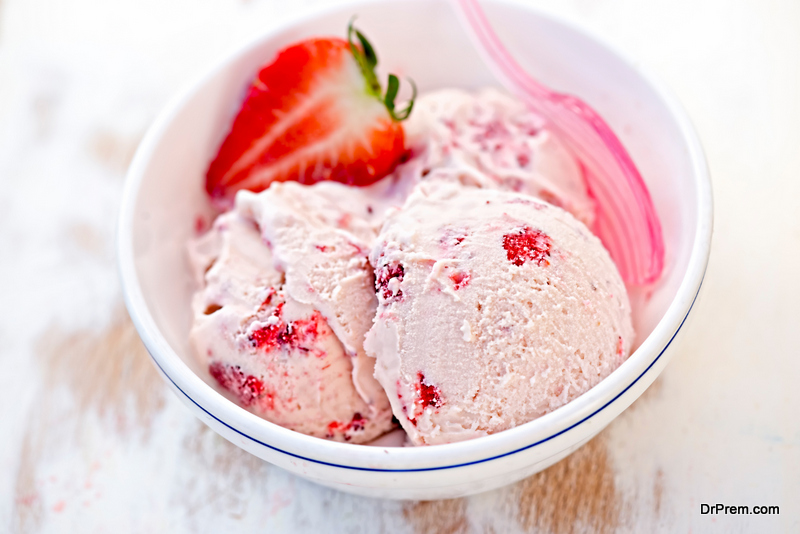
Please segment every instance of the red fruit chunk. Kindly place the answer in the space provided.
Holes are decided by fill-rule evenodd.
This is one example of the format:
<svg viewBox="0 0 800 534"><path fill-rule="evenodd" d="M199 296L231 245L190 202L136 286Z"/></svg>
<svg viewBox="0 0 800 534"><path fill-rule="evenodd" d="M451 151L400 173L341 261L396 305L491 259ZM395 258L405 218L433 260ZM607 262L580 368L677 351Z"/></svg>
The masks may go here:
<svg viewBox="0 0 800 534"><path fill-rule="evenodd" d="M454 289L458 290L466 286L469 282L471 278L470 274L467 272L457 271L452 273L449 277L454 284Z"/></svg>
<svg viewBox="0 0 800 534"><path fill-rule="evenodd" d="M282 318L283 302L275 308L272 315L278 319L271 324L252 331L248 337L252 345L257 348L269 351L284 346L295 349L310 350L318 334L318 324L324 320L319 312L315 311L310 318L287 323Z"/></svg>
<svg viewBox="0 0 800 534"><path fill-rule="evenodd" d="M336 432L348 433L362 431L365 427L367 421L360 413L356 412L350 422L347 423L339 421L333 421L328 424L326 436L328 439L333 438ZM345 441L349 441L351 437L349 434L344 436Z"/></svg>
<svg viewBox="0 0 800 534"><path fill-rule="evenodd" d="M427 407L440 408L443 404L440 393L437 387L425 383L425 378L422 372L418 372L415 387L414 409L412 414L407 416L409 420L415 427L417 423L416 420L423 412ZM402 410L406 413L405 406Z"/></svg>
<svg viewBox="0 0 800 534"><path fill-rule="evenodd" d="M391 80L385 97L374 73L376 58L366 39L351 27L350 36L355 32L361 44L356 45L340 38L320 38L303 41L280 51L273 62L263 67L251 86L227 136L207 171L206 190L218 204L229 205L236 191L242 189L262 191L275 181L293 180L308 184L329 180L360 186L369 185L390 173L405 154L404 133L399 121L407 117L411 107L398 114L394 109L397 79Z"/></svg>
<svg viewBox="0 0 800 534"><path fill-rule="evenodd" d="M441 407L443 403L438 389L434 386L425 383L425 378L422 372L418 372L417 377L418 379L415 385L416 393L416 397L415 402L419 408L419 412L430 406L436 408Z"/></svg>
<svg viewBox="0 0 800 534"><path fill-rule="evenodd" d="M220 386L234 394L239 400L243 406L247 407L255 403L257 399L263 395L265 390L263 382L257 377L250 375L245 375L238 366L228 366L219 362L212 362L209 367L209 371L211 375L220 385Z"/></svg>
<svg viewBox="0 0 800 534"><path fill-rule="evenodd" d="M354 431L359 431L364 429L366 421L361 415L360 413L356 412L353 417L349 424L349 428Z"/></svg>
<svg viewBox="0 0 800 534"><path fill-rule="evenodd" d="M381 293L382 297L386 300L393 299L402 299L403 293L398 289L395 294L389 287L389 282L393 279L397 279L398 283L403 281L404 273L404 269L402 264L398 263L391 265L384 265L377 270L377 273L375 286L377 291Z"/></svg>
<svg viewBox="0 0 800 534"><path fill-rule="evenodd" d="M265 298L260 307L261 309L265 309L267 307L271 305L273 298L277 295L277 290L273 287L268 287ZM279 305L282 306L282 304Z"/></svg>
<svg viewBox="0 0 800 534"><path fill-rule="evenodd" d="M270 349L278 345L279 338L282 332L285 332L287 326L281 318L281 314L283 303L279 303L273 311L272 316L278 318L278 321L264 327L254 330L249 336L250 342L256 347ZM271 294L267 298L271 300Z"/></svg>
<svg viewBox="0 0 800 534"><path fill-rule="evenodd" d="M530 260L534 261L540 266L549 264L551 241L549 236L538 230L525 226L517 231L503 235L503 246L507 253L507 259L517 266L522 266L526 261Z"/></svg>

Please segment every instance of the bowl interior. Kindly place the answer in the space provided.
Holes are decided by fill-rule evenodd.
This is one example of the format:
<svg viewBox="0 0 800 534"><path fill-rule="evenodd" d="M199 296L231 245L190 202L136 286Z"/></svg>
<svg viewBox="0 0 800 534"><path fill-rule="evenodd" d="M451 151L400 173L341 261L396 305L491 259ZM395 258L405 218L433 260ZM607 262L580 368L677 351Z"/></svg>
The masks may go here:
<svg viewBox="0 0 800 534"><path fill-rule="evenodd" d="M187 339L191 322L190 301L194 286L186 254L186 241L196 233L198 225L208 224L212 213L203 188L205 171L240 104L245 89L261 65L270 60L282 46L313 35L343 35L351 15L358 14L358 26L371 39L379 55L381 69L413 78L421 91L447 87L477 88L496 84L457 21L448 3L428 0L407 0L358 4L306 19L251 45L199 81L174 102L147 137L136 159L140 164L131 179L140 181L126 201L133 203L132 235L121 235L121 239L131 239L134 268L146 307L160 333L178 357L199 376L207 376L190 353ZM698 221L698 195L692 159L678 121L663 98L637 70L597 42L565 24L517 6L486 2L486 12L510 49L529 72L554 89L578 95L601 113L629 150L649 188L662 223L667 253L666 273L652 289L633 291L634 319L639 344L652 332L675 297L687 270Z"/></svg>

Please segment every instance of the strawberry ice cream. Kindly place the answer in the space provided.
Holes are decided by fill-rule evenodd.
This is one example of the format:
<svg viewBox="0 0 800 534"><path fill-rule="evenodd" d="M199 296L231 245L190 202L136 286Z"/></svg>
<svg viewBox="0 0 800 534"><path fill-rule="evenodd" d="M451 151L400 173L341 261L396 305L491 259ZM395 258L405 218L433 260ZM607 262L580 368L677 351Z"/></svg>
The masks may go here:
<svg viewBox="0 0 800 534"><path fill-rule="evenodd" d="M401 424L415 445L446 443L498 432L537 418L586 392L625 360L634 339L626 290L606 250L587 228L595 221L595 207L578 163L537 114L512 97L491 89L473 93L448 88L417 99L413 82L411 100L398 108L399 78L390 74L383 86L376 75L377 55L368 40L350 24L346 40L333 37L311 38L286 47L260 70L207 172L205 187L213 206L231 210L219 216L210 231L189 244L198 287L190 341L210 380L246 409L274 423L316 437L366 444Z"/></svg>
<svg viewBox="0 0 800 534"><path fill-rule="evenodd" d="M363 348L364 336L371 326L377 303L373 285L373 273L367 255L380 227L385 209L384 198L374 189L348 187L334 182L327 182L311 187L292 182L274 184L260 195L243 190L236 198L236 211L255 222L272 253L272 263L284 276L282 287L285 293L295 301L311 307L324 317L335 335L352 358L354 386L364 400L379 411L389 411L386 395L373 376L374 360L365 355Z"/></svg>
<svg viewBox="0 0 800 534"><path fill-rule="evenodd" d="M627 358L633 339L629 301L622 281L606 250L586 226L562 209L524 194L461 186L455 169L442 168L431 171L431 179L419 184L402 208L389 215L369 257L375 268L378 306L375 322L365 341L366 351L377 358L375 375L389 396L394 413L413 442L419 445L455 442L498 432L528 422L578 397L606 377Z"/></svg>
<svg viewBox="0 0 800 534"><path fill-rule="evenodd" d="M337 222L357 230L353 234L324 219L324 195L296 197L279 216L275 215L284 198L281 188L270 189L257 200L244 198L244 209L220 215L209 232L195 242L190 252L200 288L194 299L194 323L190 336L191 343L217 384L248 410L272 422L312 436L356 443L368 442L395 427L385 394L372 376L373 360L364 356L361 341L376 307L364 238L369 237L369 226L355 217ZM304 227L291 227L302 211L312 207L319 208ZM306 254L293 268L283 269L277 259L293 258L294 254ZM271 216L254 219L266 206Z"/></svg>
<svg viewBox="0 0 800 534"><path fill-rule="evenodd" d="M545 127L544 120L518 100L495 89L488 88L474 93L456 89L441 90L419 97L416 102L413 113L405 124L407 142L413 155L410 161L396 170L406 180L416 182L423 180L433 169L448 167L459 171L448 176L463 184L483 188L499 189L528 194L565 209L589 227L595 219L594 204L589 195L579 165L563 144Z"/></svg>
<svg viewBox="0 0 800 534"><path fill-rule="evenodd" d="M238 191L233 210L220 216L210 231L190 247L200 289L195 298L191 342L216 383L244 407L272 422L314 436L363 444L394 428L393 414L415 444L448 443L492 433L532 420L580 395L604 378L627 357L633 338L626 290L604 248L586 228L594 218L593 205L574 160L534 114L525 111L517 101L492 89L474 94L446 89L420 98L408 126L409 156L390 175L372 185L356 187L328 181L306 186L293 181L272 183L263 192Z"/></svg>

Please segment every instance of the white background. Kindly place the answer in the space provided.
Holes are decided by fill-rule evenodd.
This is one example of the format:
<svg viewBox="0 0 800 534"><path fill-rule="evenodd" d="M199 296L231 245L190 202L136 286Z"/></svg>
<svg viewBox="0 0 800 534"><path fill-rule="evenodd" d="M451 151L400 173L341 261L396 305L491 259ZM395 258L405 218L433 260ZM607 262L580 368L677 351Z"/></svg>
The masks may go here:
<svg viewBox="0 0 800 534"><path fill-rule="evenodd" d="M686 107L699 132L709 161L716 204L714 244L704 292L681 352L645 396L610 426L582 457L530 482L468 499L430 505L369 500L322 489L251 458L201 426L159 383L124 317L114 261L114 228L125 168L144 130L169 97L192 77L245 42L294 15L330 2L301 0L0 0L0 532L221 532L230 530L284 532L501 532L589 530L727 532L800 532L800 65L800 1L722 0L638 2L631 0L530 1L526 3L570 19L619 48L665 81ZM734 505L779 505L781 514L773 517L700 515L701 502ZM569 476L570 466L588 466L604 475L603 500L588 492L577 503L558 500L588 487L583 470Z"/></svg>

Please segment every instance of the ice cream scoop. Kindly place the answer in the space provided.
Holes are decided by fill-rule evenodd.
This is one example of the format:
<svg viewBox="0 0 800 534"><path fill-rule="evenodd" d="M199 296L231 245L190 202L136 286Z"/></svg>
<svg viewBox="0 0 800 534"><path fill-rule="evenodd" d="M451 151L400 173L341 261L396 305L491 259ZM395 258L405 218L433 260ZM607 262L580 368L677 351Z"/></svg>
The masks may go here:
<svg viewBox="0 0 800 534"><path fill-rule="evenodd" d="M193 243L190 255L201 287L193 301L194 321L189 338L195 353L215 381L241 405L259 416L290 429L313 436L356 443L368 442L394 427L386 397L372 377L372 359L361 356L368 366L367 371L358 365L361 346L353 347L348 328L357 330L363 326L332 315L337 309L335 302L322 306L323 301L293 296L297 286L289 281L296 275L284 271L275 261L274 245L263 240L260 226L248 210L228 212L218 218L210 231ZM328 290L335 295L337 285L358 285L358 271L368 269L365 251L361 262L354 253L349 272L331 273L326 281ZM357 289L349 288L350 304L376 307L370 286L371 277L366 286L366 298L359 299ZM306 243L301 235L295 245L302 249ZM313 271L313 257L305 259Z"/></svg>
<svg viewBox="0 0 800 534"><path fill-rule="evenodd" d="M366 356L363 349L364 336L371 326L377 305L373 284L373 272L368 260L368 252L377 234L388 204L392 199L381 184L366 188L354 188L330 181L310 186L293 182L273 184L268 190L258 194L242 190L236 197L236 210L257 223L264 241L270 245L273 263L284 276L282 288L290 298L321 313L353 362L353 382L361 397L372 406L374 411L389 411L389 405L383 390L373 377L374 360Z"/></svg>
<svg viewBox="0 0 800 534"><path fill-rule="evenodd" d="M505 430L535 419L578 397L606 377L627 358L634 336L627 293L617 269L597 237L565 210L529 196L505 191L469 187L435 177L419 184L401 209L389 214L369 258L375 268L379 303L375 323L366 338L365 349L377 359L375 375L388 394L396 417L415 444L438 444L459 441ZM444 175L457 171L441 169L434 172Z"/></svg>
<svg viewBox="0 0 800 534"><path fill-rule="evenodd" d="M595 208L577 161L540 115L530 109L520 100L493 88L486 88L479 91L467 91L460 89L444 89L423 95L416 102L414 112L405 125L407 141L413 154L411 160L396 171L415 182L425 179L433 169L448 167L461 171L450 176L466 185L519 192L538 197L565 209L591 228L595 218Z"/></svg>

